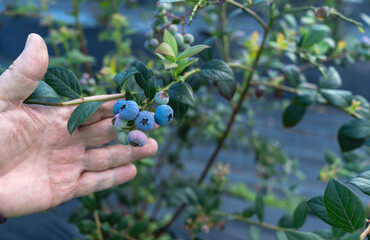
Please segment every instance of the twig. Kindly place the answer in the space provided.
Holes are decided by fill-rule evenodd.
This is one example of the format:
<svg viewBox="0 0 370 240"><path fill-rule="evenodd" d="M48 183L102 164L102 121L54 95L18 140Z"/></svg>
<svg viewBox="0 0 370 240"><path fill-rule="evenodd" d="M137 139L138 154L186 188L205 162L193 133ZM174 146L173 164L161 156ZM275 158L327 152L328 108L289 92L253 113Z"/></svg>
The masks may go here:
<svg viewBox="0 0 370 240"><path fill-rule="evenodd" d="M364 240L366 236L370 233L370 223L361 235L360 234L360 239L363 240ZM366 222L370 222L367 220L366 218Z"/></svg>
<svg viewBox="0 0 370 240"><path fill-rule="evenodd" d="M262 26L264 30L267 30L268 26L265 23L254 11L243 5L233 0L226 0L225 3L230 3L230 4L235 6L241 9L245 12L249 14L254 18L256 19L258 23Z"/></svg>
<svg viewBox="0 0 370 240"><path fill-rule="evenodd" d="M99 240L104 240L103 235L101 229L101 224L99 216L98 210L94 210L94 217L96 225L96 229L98 237Z"/></svg>
<svg viewBox="0 0 370 240"><path fill-rule="evenodd" d="M66 102L58 103L41 102L32 100L28 100L24 101L24 103L29 104L34 104L50 106L63 106L76 105L81 104L85 102L100 101L106 101L123 98L125 95L124 93L119 93L121 94L100 95L88 97L80 99L78 99Z"/></svg>

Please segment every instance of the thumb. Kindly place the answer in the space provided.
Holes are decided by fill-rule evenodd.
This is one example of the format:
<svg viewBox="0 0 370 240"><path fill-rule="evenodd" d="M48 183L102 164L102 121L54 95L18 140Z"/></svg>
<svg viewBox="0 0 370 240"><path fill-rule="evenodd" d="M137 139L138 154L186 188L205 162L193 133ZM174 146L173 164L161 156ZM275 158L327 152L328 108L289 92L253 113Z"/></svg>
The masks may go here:
<svg viewBox="0 0 370 240"><path fill-rule="evenodd" d="M6 103L11 103L18 104L23 102L36 88L40 80L44 75L48 66L48 53L46 45L43 39L38 35L33 33L29 35L24 49L22 53L4 73L0 77L0 100Z"/></svg>

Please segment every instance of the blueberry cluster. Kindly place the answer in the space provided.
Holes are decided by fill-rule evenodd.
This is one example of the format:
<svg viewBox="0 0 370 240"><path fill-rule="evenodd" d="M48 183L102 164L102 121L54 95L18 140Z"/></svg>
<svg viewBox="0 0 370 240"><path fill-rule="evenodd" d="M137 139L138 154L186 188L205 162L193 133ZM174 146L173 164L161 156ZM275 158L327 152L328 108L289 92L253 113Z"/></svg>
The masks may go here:
<svg viewBox="0 0 370 240"><path fill-rule="evenodd" d="M156 10L154 14L153 24L152 25L153 31L147 32L145 36L146 40L144 44L145 48L150 51L154 51L158 46L161 40L157 36L162 36L163 31L166 29L175 37L178 46L181 51L185 50L190 47L190 46L194 41L194 36L189 33L180 33L177 25L173 24L173 19L168 19L174 16L167 12L172 9L172 4L163 3L158 5Z"/></svg>
<svg viewBox="0 0 370 240"><path fill-rule="evenodd" d="M114 117L112 121L113 126L118 132L118 138L119 142L126 145L128 143L135 147L141 147L145 145L147 141L147 135L143 132L148 132L152 130L156 123L161 126L165 126L172 122L174 114L173 113L173 109L168 105L169 99L167 92L161 91L156 93L155 98L155 102L158 106L154 114L148 111L141 111L138 105L135 101L131 100L118 100L114 106ZM127 122L132 121L133 125L131 128ZM130 131L127 136L126 131Z"/></svg>

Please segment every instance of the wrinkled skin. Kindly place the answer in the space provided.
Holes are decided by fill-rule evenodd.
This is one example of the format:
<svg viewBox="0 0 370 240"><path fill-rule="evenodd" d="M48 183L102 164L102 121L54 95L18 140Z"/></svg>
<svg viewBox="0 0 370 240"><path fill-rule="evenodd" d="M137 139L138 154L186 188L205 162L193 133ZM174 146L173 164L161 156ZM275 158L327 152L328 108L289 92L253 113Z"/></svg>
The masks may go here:
<svg viewBox="0 0 370 240"><path fill-rule="evenodd" d="M117 135L111 124L114 101L106 102L95 112L91 118L76 130L72 136L67 132L67 122L75 106L61 107L53 107L37 105L27 105L22 103L34 90L45 73L48 65L48 55L46 46L42 38L34 33L28 37L25 49L9 69L0 76L0 213L5 217L16 217L42 211L58 205L74 197L82 196L126 182L133 178L136 174L136 168L130 162L154 155L157 150L157 143L151 138L143 148L136 148L129 146L117 145L91 149L85 148L106 143L116 139Z"/></svg>

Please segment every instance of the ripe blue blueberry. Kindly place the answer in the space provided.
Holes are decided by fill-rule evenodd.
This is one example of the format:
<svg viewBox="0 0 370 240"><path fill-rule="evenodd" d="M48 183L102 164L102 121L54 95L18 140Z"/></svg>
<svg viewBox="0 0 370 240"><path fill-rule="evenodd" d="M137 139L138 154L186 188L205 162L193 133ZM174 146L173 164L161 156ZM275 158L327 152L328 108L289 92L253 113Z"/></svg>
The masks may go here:
<svg viewBox="0 0 370 240"><path fill-rule="evenodd" d="M129 100L130 101L122 100L124 101L119 111L120 117L122 119L128 121L134 120L137 116L139 112L139 107L135 101Z"/></svg>
<svg viewBox="0 0 370 240"><path fill-rule="evenodd" d="M173 118L173 110L170 106L166 105L160 105L156 110L154 116L155 116L155 120L158 125L162 126L167 125L172 122Z"/></svg>
<svg viewBox="0 0 370 240"><path fill-rule="evenodd" d="M127 125L127 121L122 120L119 115L120 114L117 114L113 117L112 122L113 128L118 131L120 131L124 130L124 129Z"/></svg>
<svg viewBox="0 0 370 240"><path fill-rule="evenodd" d="M147 142L147 137L145 133L139 130L134 130L130 132L127 137L127 141L133 146L136 147L140 147L144 146Z"/></svg>
<svg viewBox="0 0 370 240"><path fill-rule="evenodd" d="M167 92L161 91L159 92L157 92L155 96L155 102L159 105L163 105L168 103L169 101L169 97Z"/></svg>
<svg viewBox="0 0 370 240"><path fill-rule="evenodd" d="M138 127L136 128L145 132L148 132L154 128L155 124L155 120L153 114L147 111L141 111L135 120L135 126Z"/></svg>
<svg viewBox="0 0 370 240"><path fill-rule="evenodd" d="M120 109L125 102L125 100L121 100L123 99L119 100L115 103L113 110L114 111L114 115L118 114Z"/></svg>
<svg viewBox="0 0 370 240"><path fill-rule="evenodd" d="M118 132L117 136L118 138L118 140L121 144L126 145L128 144L127 135L128 134L124 131L120 131L122 132Z"/></svg>

